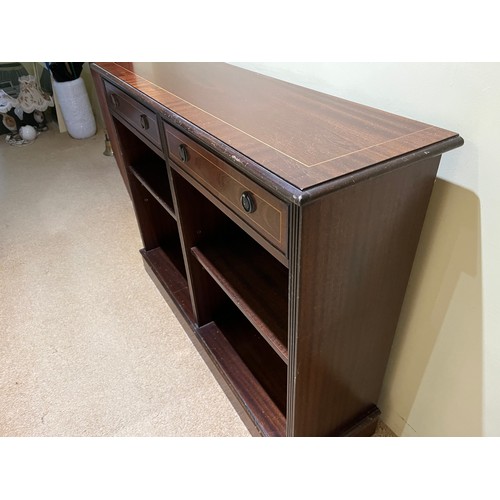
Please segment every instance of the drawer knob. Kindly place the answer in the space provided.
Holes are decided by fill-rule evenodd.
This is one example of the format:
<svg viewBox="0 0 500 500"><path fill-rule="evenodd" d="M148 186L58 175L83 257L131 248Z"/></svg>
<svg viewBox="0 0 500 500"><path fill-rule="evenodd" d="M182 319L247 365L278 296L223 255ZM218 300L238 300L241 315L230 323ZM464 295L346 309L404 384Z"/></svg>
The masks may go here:
<svg viewBox="0 0 500 500"><path fill-rule="evenodd" d="M179 151L179 155L182 162L187 162L189 159L188 149L187 149L186 145L182 144L180 144L178 149Z"/></svg>
<svg viewBox="0 0 500 500"><path fill-rule="evenodd" d="M142 129L147 130L149 127L149 122L147 117L145 114L141 114L140 117L140 122Z"/></svg>
<svg viewBox="0 0 500 500"><path fill-rule="evenodd" d="M116 94L112 93L110 96L112 103L115 109L119 107L119 100Z"/></svg>
<svg viewBox="0 0 500 500"><path fill-rule="evenodd" d="M241 198L241 202L242 206L245 211L245 212L250 213L254 212L256 210L256 206L254 198L251 192L247 191L246 191L242 193Z"/></svg>

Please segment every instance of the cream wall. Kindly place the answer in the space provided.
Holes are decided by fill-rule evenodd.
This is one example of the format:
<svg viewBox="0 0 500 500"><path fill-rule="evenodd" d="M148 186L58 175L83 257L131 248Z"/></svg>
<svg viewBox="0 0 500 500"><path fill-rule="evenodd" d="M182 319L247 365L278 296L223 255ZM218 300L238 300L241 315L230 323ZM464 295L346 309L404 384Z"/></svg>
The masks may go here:
<svg viewBox="0 0 500 500"><path fill-rule="evenodd" d="M500 63L234 63L240 66L301 85L459 132L465 141L465 146L443 155L397 331L379 403L385 421L399 436L500 436L500 251L500 199L499 193L500 166L498 147L500 143Z"/></svg>

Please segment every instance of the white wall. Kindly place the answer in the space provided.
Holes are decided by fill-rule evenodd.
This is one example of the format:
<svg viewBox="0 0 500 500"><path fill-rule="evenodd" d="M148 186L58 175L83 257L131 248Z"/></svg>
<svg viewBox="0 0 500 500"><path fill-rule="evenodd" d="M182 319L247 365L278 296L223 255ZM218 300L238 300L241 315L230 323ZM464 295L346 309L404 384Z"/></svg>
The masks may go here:
<svg viewBox="0 0 500 500"><path fill-rule="evenodd" d="M465 140L464 146L443 156L425 223L392 351L380 401L383 419L399 436L500 436L500 226L500 199L499 192L500 166L498 146L500 142L500 63L233 63L240 66L301 85L458 132Z"/></svg>

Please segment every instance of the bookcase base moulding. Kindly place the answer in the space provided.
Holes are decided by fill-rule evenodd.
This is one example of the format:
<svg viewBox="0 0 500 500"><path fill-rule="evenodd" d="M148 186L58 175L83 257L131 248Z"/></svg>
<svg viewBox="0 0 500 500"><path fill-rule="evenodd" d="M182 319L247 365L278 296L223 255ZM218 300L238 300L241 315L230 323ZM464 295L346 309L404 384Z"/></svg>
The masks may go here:
<svg viewBox="0 0 500 500"><path fill-rule="evenodd" d="M91 67L107 131L122 176L131 197L144 246L140 251L146 269L252 434L267 436L368 436L373 434L380 414L377 403L423 223L442 153L463 145L463 139L456 133L270 78L223 63L93 63Z"/></svg>

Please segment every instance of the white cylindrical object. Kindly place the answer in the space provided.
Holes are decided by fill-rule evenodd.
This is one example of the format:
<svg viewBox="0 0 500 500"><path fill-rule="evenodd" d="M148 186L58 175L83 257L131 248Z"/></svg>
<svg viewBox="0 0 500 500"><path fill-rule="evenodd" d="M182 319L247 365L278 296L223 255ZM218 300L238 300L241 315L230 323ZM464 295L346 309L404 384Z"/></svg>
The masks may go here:
<svg viewBox="0 0 500 500"><path fill-rule="evenodd" d="M80 77L74 80L63 82L53 81L53 86L69 135L76 139L86 139L96 134L96 124L85 85L84 80Z"/></svg>

